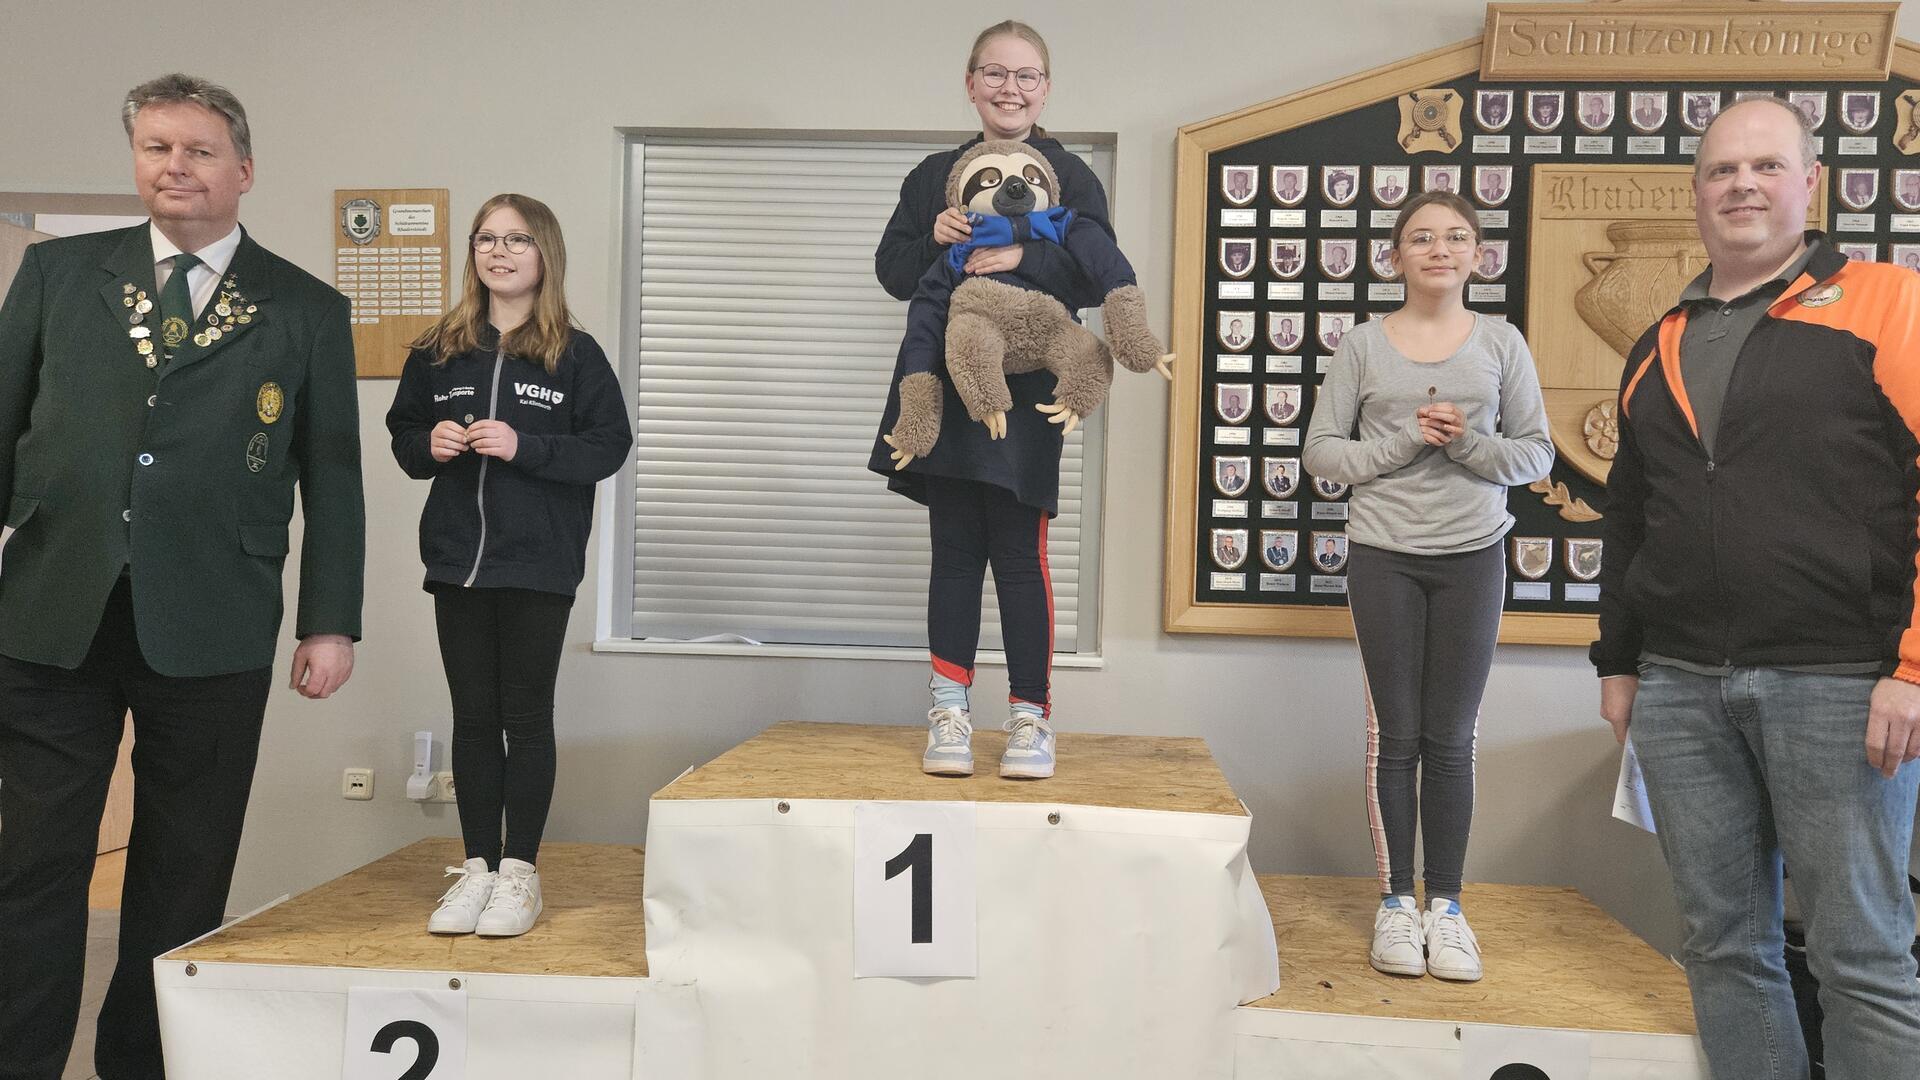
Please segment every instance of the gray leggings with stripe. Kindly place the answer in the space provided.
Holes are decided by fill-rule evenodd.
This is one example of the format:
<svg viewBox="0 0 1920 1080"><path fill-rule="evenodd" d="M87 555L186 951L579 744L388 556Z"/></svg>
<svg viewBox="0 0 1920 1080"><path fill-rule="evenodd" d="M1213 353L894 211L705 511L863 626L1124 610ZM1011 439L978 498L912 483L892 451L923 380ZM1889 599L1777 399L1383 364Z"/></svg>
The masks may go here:
<svg viewBox="0 0 1920 1080"><path fill-rule="evenodd" d="M1367 801L1382 894L1400 895L1413 893L1414 839L1418 823L1424 839L1424 879L1428 897L1459 898L1474 801L1474 747L1480 706L1498 633L1505 584L1504 541L1476 551L1440 556L1411 555L1353 543L1347 571L1349 598L1366 676L1368 713Z"/></svg>

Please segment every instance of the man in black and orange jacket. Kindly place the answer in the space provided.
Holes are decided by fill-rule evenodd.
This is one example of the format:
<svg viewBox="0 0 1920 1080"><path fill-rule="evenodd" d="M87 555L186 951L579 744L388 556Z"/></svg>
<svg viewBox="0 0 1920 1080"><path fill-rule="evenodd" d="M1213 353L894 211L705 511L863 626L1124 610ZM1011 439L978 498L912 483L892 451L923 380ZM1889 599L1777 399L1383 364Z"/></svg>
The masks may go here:
<svg viewBox="0 0 1920 1080"><path fill-rule="evenodd" d="M1801 232L1821 174L1804 120L1781 100L1742 102L1715 119L1699 148L1693 181L1698 225L1712 265L1630 352L1619 399L1620 442L1609 479L1600 629L1590 655L1602 679L1602 713L1623 741L1630 730L1686 927L1685 959L1703 1045L1716 1078L1804 1078L1810 1063L1784 968L1781 907L1783 857L1806 916L1810 966L1822 985L1826 1076L1838 1080L1915 1076L1920 1060L1920 987L1909 952L1916 924L1906 875L1920 765L1920 630L1915 623L1917 497L1920 481L1920 275L1893 266L1847 261L1819 234Z"/></svg>

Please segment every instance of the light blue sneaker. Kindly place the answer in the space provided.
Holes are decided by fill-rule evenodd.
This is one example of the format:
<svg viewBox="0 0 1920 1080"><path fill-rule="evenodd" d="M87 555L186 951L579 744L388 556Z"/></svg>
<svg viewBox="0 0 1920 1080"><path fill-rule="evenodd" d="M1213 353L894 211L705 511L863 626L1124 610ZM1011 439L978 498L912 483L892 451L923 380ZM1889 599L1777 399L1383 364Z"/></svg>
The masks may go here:
<svg viewBox="0 0 1920 1080"><path fill-rule="evenodd" d="M927 717L929 722L927 745L923 758L923 772L931 775L964 777L973 775L974 766L970 743L972 729L968 712L960 709L937 707L929 710Z"/></svg>
<svg viewBox="0 0 1920 1080"><path fill-rule="evenodd" d="M1055 734L1047 722L1026 712L1015 710L1003 726L1010 734L1000 765L1000 775L1004 778L1039 779L1053 777L1055 767Z"/></svg>

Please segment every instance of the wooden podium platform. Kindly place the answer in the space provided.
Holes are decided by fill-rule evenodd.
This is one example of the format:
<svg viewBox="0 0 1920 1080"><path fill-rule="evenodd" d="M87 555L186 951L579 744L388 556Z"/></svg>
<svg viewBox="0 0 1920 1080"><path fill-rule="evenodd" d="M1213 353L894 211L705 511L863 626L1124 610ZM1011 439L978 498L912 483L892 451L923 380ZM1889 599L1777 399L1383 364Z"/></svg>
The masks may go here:
<svg viewBox="0 0 1920 1080"><path fill-rule="evenodd" d="M460 989L467 999L470 1080L526 1076L863 1077L885 1073L891 1050L915 1049L922 1080L967 1074L965 1055L936 1055L902 1016L963 1017L971 1032L996 1015L1015 1015L1041 1039L1036 1049L993 1037L1007 1076L1131 1076L1128 1062L1158 1055L1152 1074L1295 1080L1462 1075L1463 1048L1489 1031L1524 1049L1528 1037L1578 1041L1592 1060L1588 1080L1694 1080L1704 1076L1682 973L1584 898L1567 889L1470 884L1468 906L1486 957L1487 977L1477 985L1383 976L1365 963L1376 896L1371 879L1235 874L1249 818L1200 740L1061 734L1058 778L1007 782L993 773L1002 734L976 734L981 776L947 780L920 774L921 729L782 723L685 775L655 795L649 847L546 844L541 858L546 914L523 938L432 937L423 923L462 853L457 839L422 840L160 958L155 967L171 1076L335 1080L341 1073L348 994L367 987ZM975 802L979 816L981 965L978 979L853 979L848 940L852 805L871 800ZM1173 1035L1145 1033L1153 1015L1172 1016L1198 988L1246 985L1249 971L1222 958L1249 953L1232 882L1242 880L1279 947L1280 991L1223 1003L1219 1025L1192 1025ZM1214 967L1205 979L1168 967L1170 955ZM1013 937L1019 965L995 960ZM775 1016L795 1030L761 1036ZM1122 982L1118 1009L1102 997Z"/></svg>

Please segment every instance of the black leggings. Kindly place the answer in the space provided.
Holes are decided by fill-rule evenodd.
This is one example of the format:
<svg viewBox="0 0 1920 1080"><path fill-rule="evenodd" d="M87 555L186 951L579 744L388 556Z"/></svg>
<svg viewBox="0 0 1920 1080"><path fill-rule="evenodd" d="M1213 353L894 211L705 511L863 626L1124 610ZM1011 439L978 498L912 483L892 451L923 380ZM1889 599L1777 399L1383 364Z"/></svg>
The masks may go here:
<svg viewBox="0 0 1920 1080"><path fill-rule="evenodd" d="M554 701L557 672L573 596L512 588L467 588L441 585L434 591L438 635L454 716L451 763L457 782L459 814L467 859L482 858L494 870L502 857L535 863L555 783ZM502 846L502 813L506 818L506 840Z"/></svg>
<svg viewBox="0 0 1920 1080"><path fill-rule="evenodd" d="M926 478L932 551L928 604L928 633L934 671L970 687L980 629L984 573L992 563L1009 678L1010 699L1048 708L1053 629L1053 601L1046 554L1048 515L1042 510L1022 504L1006 489L978 481L931 476Z"/></svg>
<svg viewBox="0 0 1920 1080"><path fill-rule="evenodd" d="M1380 886L1383 894L1412 894L1415 824L1424 838L1424 876L1428 897L1459 898L1473 810L1475 744L1482 695L1488 678L1501 617L1505 582L1504 542L1466 553L1431 556L1406 554L1353 543L1347 573L1350 604L1363 661L1368 697L1367 797Z"/></svg>

